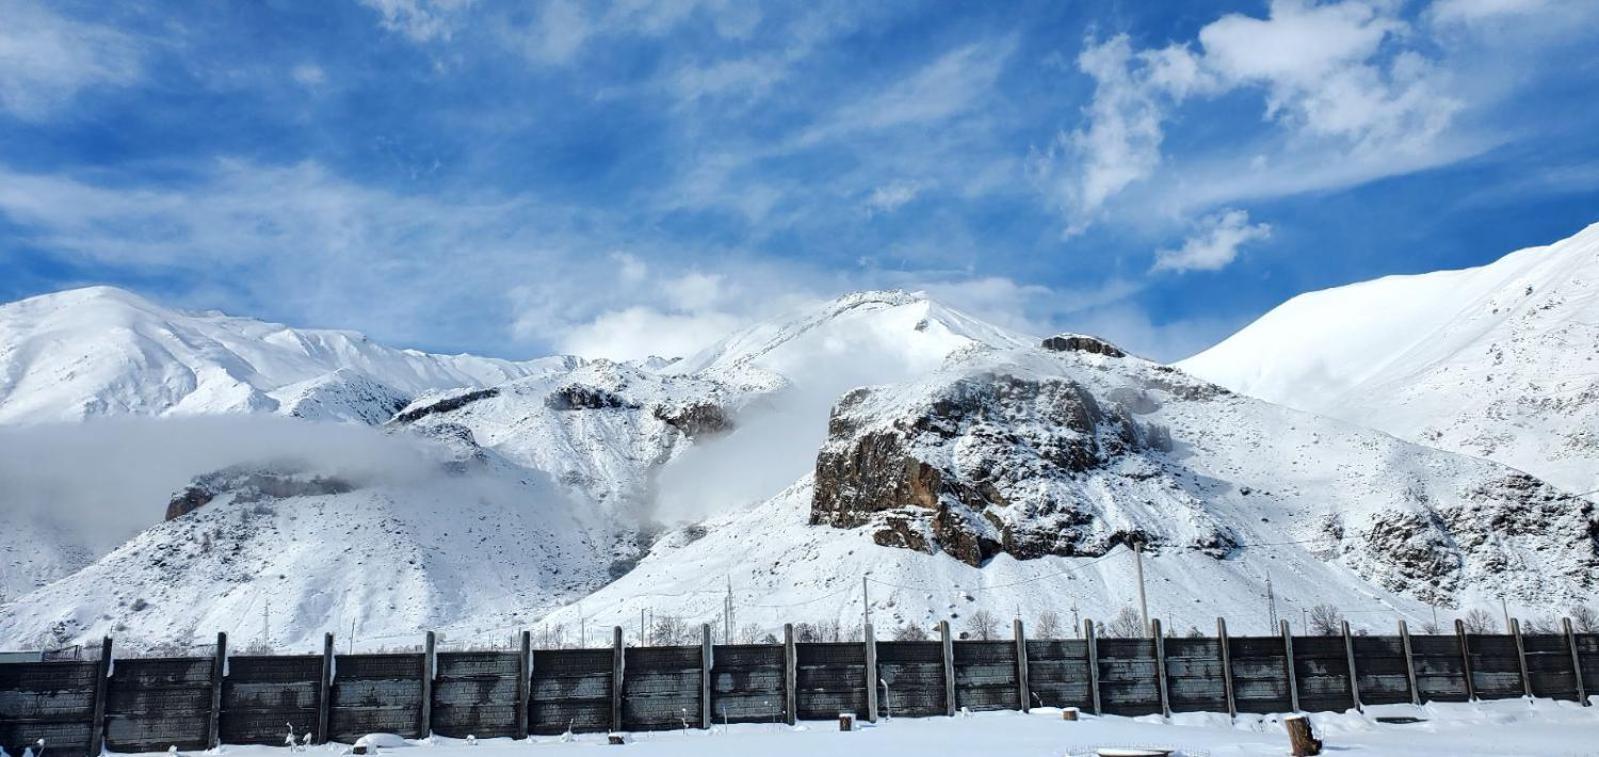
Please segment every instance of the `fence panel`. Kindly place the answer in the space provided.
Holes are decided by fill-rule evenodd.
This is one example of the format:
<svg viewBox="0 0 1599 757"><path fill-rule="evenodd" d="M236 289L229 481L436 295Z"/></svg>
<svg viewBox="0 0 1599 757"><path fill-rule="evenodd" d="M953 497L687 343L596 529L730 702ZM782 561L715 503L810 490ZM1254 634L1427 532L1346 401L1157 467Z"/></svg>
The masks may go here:
<svg viewBox="0 0 1599 757"><path fill-rule="evenodd" d="M1483 699L1497 699L1521 697L1524 692L1515 637L1510 635L1488 635L1468 634L1467 641L1470 652L1472 680L1476 695Z"/></svg>
<svg viewBox="0 0 1599 757"><path fill-rule="evenodd" d="M1170 638L1165 641L1166 666L1169 704L1173 711L1204 711L1225 712L1227 707L1220 641L1216 639L1194 638Z"/></svg>
<svg viewBox="0 0 1599 757"><path fill-rule="evenodd" d="M1077 707L1084 711L1090 711L1092 707L1086 640L1031 640L1027 642L1029 660L1029 681L1035 704L1042 706Z"/></svg>
<svg viewBox="0 0 1599 757"><path fill-rule="evenodd" d="M273 657L252 655L229 657L228 674L223 683L220 734L223 743L282 745L290 727L297 734L315 732L318 718L319 682L323 658L314 655Z"/></svg>
<svg viewBox="0 0 1599 757"><path fill-rule="evenodd" d="M713 647L712 687L712 716L715 721L725 723L771 723L782 722L785 710L783 677L785 668L784 649L781 645L723 645Z"/></svg>
<svg viewBox="0 0 1599 757"><path fill-rule="evenodd" d="M997 641L958 640L953 642L957 706L975 711L1009 709L1019 709L1019 689L1015 640Z"/></svg>
<svg viewBox="0 0 1599 757"><path fill-rule="evenodd" d="M572 732L608 731L611 727L611 707L613 676L613 649L537 650L533 651L533 666L529 712L530 731L535 734L550 735Z"/></svg>
<svg viewBox="0 0 1599 757"><path fill-rule="evenodd" d="M1123 715L1141 715L1161 712L1154 641L1150 639L1097 639L1101 706L1105 713Z"/></svg>
<svg viewBox="0 0 1599 757"><path fill-rule="evenodd" d="M1468 697L1458 638L1452 635L1412 635L1411 640L1418 688L1422 702L1437 701L1467 701Z"/></svg>
<svg viewBox="0 0 1599 757"><path fill-rule="evenodd" d="M854 712L864 717L866 710L865 669L865 652L863 643L853 642L796 644L796 679L797 715L801 720L833 719L841 712Z"/></svg>
<svg viewBox="0 0 1599 757"><path fill-rule="evenodd" d="M938 641L877 642L878 677L887 685L881 700L881 707L886 715L914 717L946 714L945 689L943 677L942 644Z"/></svg>
<svg viewBox="0 0 1599 757"><path fill-rule="evenodd" d="M1356 655L1357 678L1362 704L1407 704L1412 701L1406 660L1401 636L1357 636L1352 639Z"/></svg>
<svg viewBox="0 0 1599 757"><path fill-rule="evenodd" d="M1554 635L1525 635L1522 640L1526 656L1529 680L1534 696L1570 700L1577 699L1576 681L1573 671L1570 649L1564 636Z"/></svg>
<svg viewBox="0 0 1599 757"><path fill-rule="evenodd" d="M97 669L97 662L72 662L0 663L0 747L14 755L21 754L23 748L43 737L52 750L59 749L72 754L83 754L89 751Z"/></svg>
<svg viewBox="0 0 1599 757"><path fill-rule="evenodd" d="M419 738L425 735L421 731L421 702L424 655L419 653L339 655L335 656L335 673L330 696L329 726L330 740L347 743L369 733L391 733L410 738Z"/></svg>
<svg viewBox="0 0 1599 757"><path fill-rule="evenodd" d="M1348 657L1343 637L1339 636L1296 636L1293 640L1295 678L1300 709L1307 712L1330 711L1343 711L1353 708L1354 704L1350 689Z"/></svg>
<svg viewBox="0 0 1599 757"><path fill-rule="evenodd" d="M699 727L701 714L701 646L681 647L645 647L629 648L624 651L623 702L622 716L624 729L637 731L678 729Z"/></svg>
<svg viewBox="0 0 1599 757"><path fill-rule="evenodd" d="M173 746L183 749L205 749L209 722L212 658L152 658L116 660L109 680L106 704L106 739L109 750L124 752L163 751Z"/></svg>
<svg viewBox="0 0 1599 757"><path fill-rule="evenodd" d="M436 654L437 669L431 706L431 728L437 734L453 737L475 736L481 738L522 736L517 733L518 679L521 668L521 654L517 652L456 652Z"/></svg>
<svg viewBox="0 0 1599 757"><path fill-rule="evenodd" d="M1282 636L1265 637L1229 637L1229 651L1234 682L1234 696L1238 712L1261 713L1288 712L1292 707L1286 672L1285 651Z"/></svg>

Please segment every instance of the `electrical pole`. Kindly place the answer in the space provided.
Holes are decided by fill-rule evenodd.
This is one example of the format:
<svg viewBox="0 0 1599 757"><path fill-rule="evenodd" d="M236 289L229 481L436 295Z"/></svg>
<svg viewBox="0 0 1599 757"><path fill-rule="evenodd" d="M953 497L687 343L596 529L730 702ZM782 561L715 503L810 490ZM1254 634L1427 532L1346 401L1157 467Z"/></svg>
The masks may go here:
<svg viewBox="0 0 1599 757"><path fill-rule="evenodd" d="M1151 628L1149 618L1142 559L1142 542L1137 542L1134 546L1141 616L1143 631L1146 637L1151 635Z"/></svg>
<svg viewBox="0 0 1599 757"><path fill-rule="evenodd" d="M640 625L639 646L646 646L645 608L641 607L640 612Z"/></svg>
<svg viewBox="0 0 1599 757"><path fill-rule="evenodd" d="M269 624L270 604L270 600L266 600L262 612L262 642L263 646L270 646L270 629Z"/></svg>
<svg viewBox="0 0 1599 757"><path fill-rule="evenodd" d="M864 634L866 627L871 624L869 605L868 586L868 579L863 574L862 579L863 625L862 629Z"/></svg>
<svg viewBox="0 0 1599 757"><path fill-rule="evenodd" d="M1508 634L1511 633L1511 620L1507 603L1504 597L1502 595L1501 600L1502 610L1505 622L1504 629L1504 633Z"/></svg>
<svg viewBox="0 0 1599 757"><path fill-rule="evenodd" d="M1275 601L1275 597L1271 578L1268 571L1266 575L1266 597L1268 605L1268 612L1270 627L1275 632L1279 627L1279 621Z"/></svg>
<svg viewBox="0 0 1599 757"><path fill-rule="evenodd" d="M724 602L724 643L729 644L733 643L733 635L735 626L734 615L734 601L730 575L727 578L727 592Z"/></svg>
<svg viewBox="0 0 1599 757"><path fill-rule="evenodd" d="M1079 617L1079 610L1076 602L1074 598L1071 610L1073 617L1073 634L1074 638L1078 638L1081 631L1081 621Z"/></svg>

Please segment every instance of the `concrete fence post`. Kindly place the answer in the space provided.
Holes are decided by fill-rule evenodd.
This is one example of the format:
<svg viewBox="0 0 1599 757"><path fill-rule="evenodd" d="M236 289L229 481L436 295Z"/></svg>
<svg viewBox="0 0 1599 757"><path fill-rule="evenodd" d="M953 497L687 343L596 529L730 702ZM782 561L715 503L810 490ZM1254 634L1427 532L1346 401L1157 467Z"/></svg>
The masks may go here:
<svg viewBox="0 0 1599 757"><path fill-rule="evenodd" d="M616 732L623 731L623 697L625 665L625 648L623 643L622 630L620 626L615 626L613 630L613 650L611 704L611 731Z"/></svg>
<svg viewBox="0 0 1599 757"><path fill-rule="evenodd" d="M1462 672L1468 701L1477 701L1470 657L1469 638L1462 620L1456 619L1455 626L1462 665Z"/></svg>
<svg viewBox="0 0 1599 757"><path fill-rule="evenodd" d="M1157 618L1150 621L1150 630L1153 636L1155 663L1156 681L1162 716L1170 717L1169 697L1166 666L1165 643L1161 621Z"/></svg>
<svg viewBox="0 0 1599 757"><path fill-rule="evenodd" d="M515 716L516 739L526 739L529 731L529 707L531 692L532 660L531 630L523 630L520 635L520 645L518 662L517 709Z"/></svg>
<svg viewBox="0 0 1599 757"><path fill-rule="evenodd" d="M1419 706L1421 702L1410 635L1406 621L1402 619L1399 622L1399 630L1408 683L1410 690L1412 704Z"/></svg>
<svg viewBox="0 0 1599 757"><path fill-rule="evenodd" d="M1571 658L1576 693L1583 707L1590 706L1586 692L1579 652L1572 622L1569 617L1565 617L1561 620Z"/></svg>
<svg viewBox="0 0 1599 757"><path fill-rule="evenodd" d="M220 745L220 723L222 704L224 679L227 673L227 637L225 633L218 632L211 674L211 699L206 740L209 749Z"/></svg>
<svg viewBox="0 0 1599 757"><path fill-rule="evenodd" d="M957 710L956 697L956 689L953 642L948 621L943 619L938 625L940 636L946 710L947 716L954 716Z"/></svg>
<svg viewBox="0 0 1599 757"><path fill-rule="evenodd" d="M99 757L103 750L104 742L106 702L112 666L111 662L113 647L113 642L111 636L105 636L102 641L101 655L96 667L96 671L90 741L87 752L88 757Z"/></svg>
<svg viewBox="0 0 1599 757"><path fill-rule="evenodd" d="M1363 711L1363 705L1359 689L1355 650L1353 640L1348 622L1342 620L1341 629L1346 653L1349 681L1349 688L1352 702L1357 711Z"/></svg>
<svg viewBox="0 0 1599 757"><path fill-rule="evenodd" d="M867 712L866 717L867 722L877 722L879 705L878 686L879 677L875 634L872 624L868 623L863 625L864 637L864 644Z"/></svg>
<svg viewBox="0 0 1599 757"><path fill-rule="evenodd" d="M1097 716L1102 713L1101 708L1097 646L1093 621L1089 619L1084 619L1084 636L1086 643L1086 657L1090 697L1093 712Z"/></svg>
<svg viewBox="0 0 1599 757"><path fill-rule="evenodd" d="M784 698L785 720L788 725L795 725L797 721L797 653L793 624L789 623L784 623Z"/></svg>
<svg viewBox="0 0 1599 757"><path fill-rule="evenodd" d="M1019 617L1013 620L1013 632L1016 650L1018 693L1021 712L1030 712L1031 692L1027 642L1023 622Z"/></svg>
<svg viewBox="0 0 1599 757"><path fill-rule="evenodd" d="M701 698L700 719L702 728L709 730L713 724L711 694L712 696L712 671L714 664L714 652L710 625L706 622L702 627L700 692Z"/></svg>
<svg viewBox="0 0 1599 757"><path fill-rule="evenodd" d="M334 657L334 634L325 632L324 638L322 666L319 681L318 714L316 743L323 744L330 742L329 727L333 681L335 676Z"/></svg>
<svg viewBox="0 0 1599 757"><path fill-rule="evenodd" d="M1510 629L1514 638L1518 661L1518 669L1525 697L1531 698L1533 694L1528 668L1526 653L1519 619L1513 617L1510 622Z"/></svg>
<svg viewBox="0 0 1599 757"><path fill-rule="evenodd" d="M432 735L432 705L434 682L437 676L436 667L436 635L434 631L427 631L425 637L423 667L423 672L421 684L420 731L424 739Z"/></svg>
<svg viewBox="0 0 1599 757"><path fill-rule="evenodd" d="M1280 620L1280 628L1284 646L1286 679L1290 702L1291 711L1296 712L1300 711L1297 688L1297 678L1295 668L1295 656L1289 622L1285 620Z"/></svg>
<svg viewBox="0 0 1599 757"><path fill-rule="evenodd" d="M1224 617L1217 617L1217 631L1226 705L1230 720L1236 718L1236 706L1233 677L1231 667L1229 638Z"/></svg>

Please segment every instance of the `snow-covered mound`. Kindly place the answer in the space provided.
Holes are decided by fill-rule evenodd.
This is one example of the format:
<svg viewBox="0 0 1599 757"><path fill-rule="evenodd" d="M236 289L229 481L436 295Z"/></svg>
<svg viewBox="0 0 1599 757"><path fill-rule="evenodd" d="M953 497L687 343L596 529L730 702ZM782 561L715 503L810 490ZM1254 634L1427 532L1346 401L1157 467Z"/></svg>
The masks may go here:
<svg viewBox="0 0 1599 757"><path fill-rule="evenodd" d="M1207 626L1217 614L1243 621L1263 616L1265 579L1271 575L1283 613L1325 602L1372 614L1350 620L1386 629L1398 613L1425 619L1427 601L1469 608L1508 596L1514 605L1542 610L1587 596L1599 580L1599 526L1591 505L1499 464L1409 444L1380 433L1239 396L1165 366L1102 354L1025 349L968 351L917 382L859 390L839 402L814 473L771 500L663 538L637 569L584 602L606 622L635 623L640 609L706 620L718 614L725 581L731 580L742 621L859 618L861 576L869 577L872 611L881 624L925 622L981 608L1005 617L1051 610L1066 617L1074 606L1102 617L1135 601L1131 544L1144 544L1153 612L1182 628Z"/></svg>
<svg viewBox="0 0 1599 757"><path fill-rule="evenodd" d="M1599 227L1599 223L1553 245L1520 250L1481 268L1390 277L1297 296L1217 346L1178 364L1182 369L1252 396L1376 428L1419 443L1488 458L1522 469L1575 492L1599 489Z"/></svg>
<svg viewBox="0 0 1599 757"><path fill-rule="evenodd" d="M430 390L487 385L575 365L576 359L563 357L516 362L465 355L445 356L379 346L356 332L296 328L215 313L189 313L161 307L121 289L93 287L51 294L0 305L0 423L71 421L102 416L276 412L325 419L371 421L397 402Z"/></svg>
<svg viewBox="0 0 1599 757"><path fill-rule="evenodd" d="M391 442L392 458L375 469L323 471L305 460L241 467L200 478L174 501L171 516L80 571L21 598L0 612L0 639L15 647L69 643L110 633L132 648L163 642L198 643L217 630L228 631L240 646L265 640L278 649L314 649L323 631L352 632L369 647L415 644L423 630L444 630L449 637L498 638L528 625L539 612L585 595L609 579L605 544L614 538L607 522L575 506L547 479L477 447L462 429L433 428L434 437L455 439L417 449Z"/></svg>

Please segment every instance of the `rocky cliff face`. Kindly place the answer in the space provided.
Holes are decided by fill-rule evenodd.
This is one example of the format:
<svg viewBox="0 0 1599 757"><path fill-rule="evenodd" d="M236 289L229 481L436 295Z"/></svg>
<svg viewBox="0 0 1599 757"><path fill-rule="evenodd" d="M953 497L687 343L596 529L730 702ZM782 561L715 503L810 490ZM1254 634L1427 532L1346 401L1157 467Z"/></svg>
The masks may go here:
<svg viewBox="0 0 1599 757"><path fill-rule="evenodd" d="M851 528L871 524L877 544L929 551L942 550L969 564L979 565L1001 551L1023 558L1047 555L1098 555L1118 544L1149 541L1148 534L1107 528L1095 518L1095 504L1071 496L1070 486L1045 491L1040 482L1068 483L1089 472L1109 469L1140 452L1169 450L1171 439L1165 427L1140 421L1120 402L1098 399L1087 387L1065 378L1029 378L1007 374L967 376L949 384L915 411L882 427L867 428L872 418L869 401L875 389L859 389L840 400L830 418L829 439L817 458L812 523Z"/></svg>

